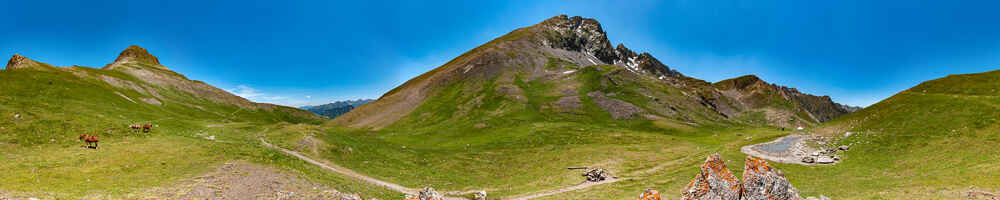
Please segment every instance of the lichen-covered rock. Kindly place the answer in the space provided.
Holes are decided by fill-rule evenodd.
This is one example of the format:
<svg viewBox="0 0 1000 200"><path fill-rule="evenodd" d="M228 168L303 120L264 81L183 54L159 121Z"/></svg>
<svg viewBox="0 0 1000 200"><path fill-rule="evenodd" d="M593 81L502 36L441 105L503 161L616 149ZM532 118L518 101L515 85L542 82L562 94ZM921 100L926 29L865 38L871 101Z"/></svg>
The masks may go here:
<svg viewBox="0 0 1000 200"><path fill-rule="evenodd" d="M706 157L705 164L701 166L700 171L691 182L682 192L682 199L687 200L738 200L740 197L741 185L738 178L727 169L723 160L719 154L715 153Z"/></svg>
<svg viewBox="0 0 1000 200"><path fill-rule="evenodd" d="M487 195L486 191L479 191L475 193L474 192L474 196L473 200L485 200L487 199Z"/></svg>
<svg viewBox="0 0 1000 200"><path fill-rule="evenodd" d="M583 173L582 176L586 177L587 181L594 182L598 182L606 180L611 178L613 176L606 170L602 168L592 168Z"/></svg>
<svg viewBox="0 0 1000 200"><path fill-rule="evenodd" d="M649 189L647 189L639 196L638 200L661 200L661 198L658 191Z"/></svg>
<svg viewBox="0 0 1000 200"><path fill-rule="evenodd" d="M771 166L764 159L748 156L746 159L743 175L742 190L742 200L799 200L803 199L798 194L798 190L790 184L781 171Z"/></svg>

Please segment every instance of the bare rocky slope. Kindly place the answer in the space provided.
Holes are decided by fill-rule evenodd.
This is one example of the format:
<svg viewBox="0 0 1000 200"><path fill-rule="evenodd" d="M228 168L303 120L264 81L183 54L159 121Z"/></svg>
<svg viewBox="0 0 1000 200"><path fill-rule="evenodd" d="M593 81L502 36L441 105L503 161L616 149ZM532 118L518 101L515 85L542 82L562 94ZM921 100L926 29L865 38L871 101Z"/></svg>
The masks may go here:
<svg viewBox="0 0 1000 200"><path fill-rule="evenodd" d="M786 127L811 126L850 112L850 108L833 102L829 97L804 94L795 89L767 83L752 75L711 83L686 76L664 64L648 53L637 53L620 44L612 46L599 22L593 19L561 15L553 17L535 25L518 29L467 52L443 65L408 81L373 102L360 107L334 120L333 124L359 128L379 129L394 125L407 124L407 115L415 118L434 117L446 119L440 122L462 118L477 110L489 109L492 116L501 116L507 110L540 105L536 109L542 112L549 112L588 115L580 109L593 103L617 119L675 120L693 124L753 124ZM413 113L423 106L427 112ZM451 108L441 107L436 104L449 104Z"/></svg>

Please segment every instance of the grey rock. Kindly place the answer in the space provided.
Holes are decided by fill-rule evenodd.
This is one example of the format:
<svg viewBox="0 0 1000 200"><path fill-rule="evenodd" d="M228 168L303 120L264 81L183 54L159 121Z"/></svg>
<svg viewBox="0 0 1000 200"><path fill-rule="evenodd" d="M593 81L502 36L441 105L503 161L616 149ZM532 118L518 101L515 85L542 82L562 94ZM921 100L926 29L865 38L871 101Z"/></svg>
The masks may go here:
<svg viewBox="0 0 1000 200"><path fill-rule="evenodd" d="M846 151L849 150L850 147L846 145L842 145L837 148L842 151Z"/></svg>
<svg viewBox="0 0 1000 200"><path fill-rule="evenodd" d="M820 157L817 159L817 163L824 164L829 164L834 163L835 160L833 158L829 157Z"/></svg>
<svg viewBox="0 0 1000 200"><path fill-rule="evenodd" d="M433 188L429 187L425 187L424 189L419 192L418 199L421 200L443 200L444 196L434 190Z"/></svg>
<svg viewBox="0 0 1000 200"><path fill-rule="evenodd" d="M487 195L486 191L479 191L475 193L474 194L474 200L485 200L487 199Z"/></svg>
<svg viewBox="0 0 1000 200"><path fill-rule="evenodd" d="M803 157L802 160L803 163L813 163L815 162L815 158L813 157Z"/></svg>
<svg viewBox="0 0 1000 200"><path fill-rule="evenodd" d="M602 168L592 168L583 173L582 176L586 177L587 181L594 182L598 182L606 180L612 178L611 174L604 169Z"/></svg>
<svg viewBox="0 0 1000 200"><path fill-rule="evenodd" d="M748 156L746 159L743 175L742 189L741 196L741 200L801 200L797 190L790 184L781 171L771 166L764 159Z"/></svg>

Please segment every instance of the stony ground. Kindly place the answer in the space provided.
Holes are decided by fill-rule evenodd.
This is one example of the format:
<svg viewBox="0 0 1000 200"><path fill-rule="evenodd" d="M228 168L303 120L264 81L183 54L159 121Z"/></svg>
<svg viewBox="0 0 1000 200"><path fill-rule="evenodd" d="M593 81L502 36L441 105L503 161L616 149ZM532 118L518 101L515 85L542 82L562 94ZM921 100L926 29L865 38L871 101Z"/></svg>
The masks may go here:
<svg viewBox="0 0 1000 200"><path fill-rule="evenodd" d="M214 171L192 179L183 181L170 187L160 188L153 188L148 190L126 195L125 199L332 199L339 198L342 194L338 191L320 184L310 182L272 168L247 162L238 161L224 164Z"/></svg>

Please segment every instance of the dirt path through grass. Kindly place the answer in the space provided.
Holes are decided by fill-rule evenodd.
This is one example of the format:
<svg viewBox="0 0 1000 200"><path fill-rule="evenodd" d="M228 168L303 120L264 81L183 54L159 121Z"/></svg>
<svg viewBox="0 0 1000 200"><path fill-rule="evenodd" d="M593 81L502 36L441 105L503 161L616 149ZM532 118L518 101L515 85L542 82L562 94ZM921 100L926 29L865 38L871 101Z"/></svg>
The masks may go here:
<svg viewBox="0 0 1000 200"><path fill-rule="evenodd" d="M616 178L598 182L585 182L578 185L560 188L539 193L532 194L524 196L516 197L510 199L514 200L525 200L539 198L553 195L572 191L579 190L604 184L612 183L624 180L627 180L627 178Z"/></svg>
<svg viewBox="0 0 1000 200"><path fill-rule="evenodd" d="M391 190L407 194L417 195L419 190L412 188L408 188L397 184L384 181L360 174L352 170L333 164L326 164L326 163L317 161L293 151L282 148L271 144L267 142L262 138L260 138L261 142L267 147L277 149L283 152L294 156L309 163L316 165L334 172L365 181L366 182L387 188ZM467 200L466 198L458 197L450 197L446 196L444 200Z"/></svg>

